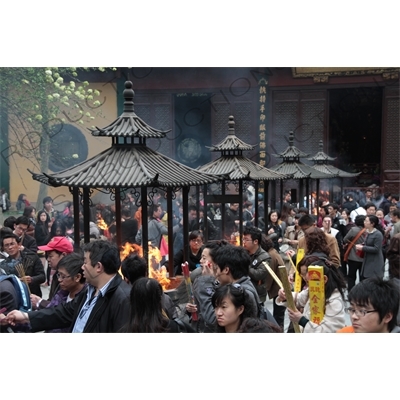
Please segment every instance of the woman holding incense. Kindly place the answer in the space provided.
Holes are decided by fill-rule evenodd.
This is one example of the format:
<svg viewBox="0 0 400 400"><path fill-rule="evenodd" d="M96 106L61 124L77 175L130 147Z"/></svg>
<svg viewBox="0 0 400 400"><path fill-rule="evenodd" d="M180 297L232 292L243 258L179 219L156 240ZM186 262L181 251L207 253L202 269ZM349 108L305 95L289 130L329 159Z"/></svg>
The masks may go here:
<svg viewBox="0 0 400 400"><path fill-rule="evenodd" d="M345 303L344 292L346 284L338 269L334 267L327 266L319 256L307 256L302 259L298 265L298 270L302 277L308 284L310 277L308 270L311 265L318 265L323 267L324 292L325 300L324 315L321 321L317 323L311 321L311 307L319 293L310 291L310 286L298 293L292 293L296 310L292 310L287 308L290 321L299 324L301 330L305 333L333 333L345 326ZM287 306L285 291L280 288L277 300L277 304ZM303 309L302 313L298 309Z"/></svg>

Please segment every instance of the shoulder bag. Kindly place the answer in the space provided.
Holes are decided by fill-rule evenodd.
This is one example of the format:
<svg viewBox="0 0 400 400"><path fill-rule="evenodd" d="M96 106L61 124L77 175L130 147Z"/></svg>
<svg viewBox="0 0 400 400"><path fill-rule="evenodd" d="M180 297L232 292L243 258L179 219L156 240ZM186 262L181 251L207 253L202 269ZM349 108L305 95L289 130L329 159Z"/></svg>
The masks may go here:
<svg viewBox="0 0 400 400"><path fill-rule="evenodd" d="M347 247L346 251L344 255L344 261L348 261L348 259L350 252L352 248L356 243L357 241L365 231L367 229L365 228L364 228L360 230L360 231L356 236L352 242L351 241Z"/></svg>

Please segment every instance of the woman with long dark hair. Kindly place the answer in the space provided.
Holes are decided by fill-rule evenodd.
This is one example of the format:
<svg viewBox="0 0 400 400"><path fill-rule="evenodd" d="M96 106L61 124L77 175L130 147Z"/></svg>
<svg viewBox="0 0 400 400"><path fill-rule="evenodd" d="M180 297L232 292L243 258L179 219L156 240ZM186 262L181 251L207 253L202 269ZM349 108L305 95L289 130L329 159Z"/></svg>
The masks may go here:
<svg viewBox="0 0 400 400"><path fill-rule="evenodd" d="M49 227L50 219L49 215L44 210L40 210L37 215L37 219L35 227L35 239L36 241L38 246L42 246L47 244L49 241L51 237L50 235L50 231Z"/></svg>
<svg viewBox="0 0 400 400"><path fill-rule="evenodd" d="M129 321L123 331L130 333L177 333L181 332L180 325L184 322L179 322L168 318L162 307L162 288L157 280L149 278L140 278L134 282L130 294L131 311ZM188 332L194 332L192 328L185 323L185 330Z"/></svg>
<svg viewBox="0 0 400 400"><path fill-rule="evenodd" d="M280 215L280 213L276 210L271 210L269 214L268 213L268 218L266 232L267 234L271 239L274 245L274 247L279 253L279 247L283 240L283 233L284 233L281 225L279 221Z"/></svg>

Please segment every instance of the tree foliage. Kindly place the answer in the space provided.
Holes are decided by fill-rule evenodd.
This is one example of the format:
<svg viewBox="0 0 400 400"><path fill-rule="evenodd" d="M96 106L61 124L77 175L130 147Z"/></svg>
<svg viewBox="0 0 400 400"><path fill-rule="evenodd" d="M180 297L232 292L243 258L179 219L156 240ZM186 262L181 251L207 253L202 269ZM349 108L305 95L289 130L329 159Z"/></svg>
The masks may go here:
<svg viewBox="0 0 400 400"><path fill-rule="evenodd" d="M7 115L7 127L9 140L8 145L9 160L12 160L12 155L18 155L27 159L32 163L33 169L47 173L49 162L50 143L53 136L62 133L61 127L66 123L79 124L83 125L89 123L101 109L101 102L97 99L100 94L97 90L92 89L88 81L80 81L79 76L80 71L98 70L105 72L105 68L44 67L43 68L25 67L10 68L0 68L0 105L3 115ZM41 185L38 198L38 202L46 195L47 187Z"/></svg>

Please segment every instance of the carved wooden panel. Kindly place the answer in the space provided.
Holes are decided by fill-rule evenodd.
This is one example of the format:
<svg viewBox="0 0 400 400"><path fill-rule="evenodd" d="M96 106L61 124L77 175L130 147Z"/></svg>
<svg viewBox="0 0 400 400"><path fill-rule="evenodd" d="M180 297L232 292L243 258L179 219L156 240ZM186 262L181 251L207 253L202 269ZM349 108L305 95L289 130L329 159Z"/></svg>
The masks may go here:
<svg viewBox="0 0 400 400"><path fill-rule="evenodd" d="M271 146L272 153L280 153L286 149L289 143L283 138L288 138L290 131L294 131L298 124L297 111L298 113L298 104L297 100L292 102L275 102L273 109L273 124ZM272 165L282 162L280 158L271 157Z"/></svg>
<svg viewBox="0 0 400 400"><path fill-rule="evenodd" d="M307 101L301 103L301 110L300 119L301 123L299 129L295 133L295 146L299 148L302 151L312 156L316 154L319 150L319 141L323 139L323 119L325 107L324 101ZM302 162L309 163L306 159L302 159Z"/></svg>
<svg viewBox="0 0 400 400"><path fill-rule="evenodd" d="M251 115L252 117L252 103L248 102L235 103L235 111L234 115L235 119L235 132L238 137L245 142L249 144L254 144L254 139L252 139L253 135L251 134L252 120Z"/></svg>
<svg viewBox="0 0 400 400"><path fill-rule="evenodd" d="M227 136L228 132L228 124L230 113L230 106L227 102L221 103L217 102L215 103L213 102L214 107L211 112L212 116L212 144L214 145L220 142Z"/></svg>
<svg viewBox="0 0 400 400"><path fill-rule="evenodd" d="M400 105L399 98L390 98L387 102L387 118L386 135L385 164L385 169L392 170L399 170L400 168L399 161L400 163L400 145L399 134L400 136L399 128L400 124L399 117L399 109Z"/></svg>

